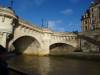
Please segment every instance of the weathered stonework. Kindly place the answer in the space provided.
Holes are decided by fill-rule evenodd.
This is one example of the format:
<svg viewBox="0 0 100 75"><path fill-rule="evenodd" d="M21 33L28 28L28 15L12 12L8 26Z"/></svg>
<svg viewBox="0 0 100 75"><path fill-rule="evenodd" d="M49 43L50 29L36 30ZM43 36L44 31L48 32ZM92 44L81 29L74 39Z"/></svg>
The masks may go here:
<svg viewBox="0 0 100 75"><path fill-rule="evenodd" d="M87 38L82 37L84 38L80 38L81 40L81 48L83 52L92 52L97 53L95 52L100 52L100 44L99 46L100 40L100 32L98 31L94 31L90 32L86 32L78 34L81 36L89 37Z"/></svg>

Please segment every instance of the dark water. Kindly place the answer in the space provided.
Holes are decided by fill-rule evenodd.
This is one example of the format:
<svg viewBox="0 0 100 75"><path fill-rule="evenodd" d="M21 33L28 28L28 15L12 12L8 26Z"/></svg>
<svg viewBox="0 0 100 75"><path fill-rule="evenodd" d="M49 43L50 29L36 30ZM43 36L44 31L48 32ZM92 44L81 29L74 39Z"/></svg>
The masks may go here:
<svg viewBox="0 0 100 75"><path fill-rule="evenodd" d="M28 56L16 56L18 57L14 57L10 59L9 64L10 64L14 67L22 71L24 71L24 72L29 74L30 75L100 75L100 62L95 61L81 60L71 59L60 57L44 57Z"/></svg>

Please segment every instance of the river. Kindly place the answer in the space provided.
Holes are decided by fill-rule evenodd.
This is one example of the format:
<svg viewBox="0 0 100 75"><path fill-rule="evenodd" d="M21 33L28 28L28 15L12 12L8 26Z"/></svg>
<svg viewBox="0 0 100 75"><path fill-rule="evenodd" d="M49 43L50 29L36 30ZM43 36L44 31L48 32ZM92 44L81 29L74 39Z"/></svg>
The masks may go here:
<svg viewBox="0 0 100 75"><path fill-rule="evenodd" d="M14 67L17 68L17 69L29 74L30 75L100 75L100 62L96 61L82 60L74 59L70 59L63 57L42 57L32 56L18 55L20 56L13 57L9 60L9 64Z"/></svg>

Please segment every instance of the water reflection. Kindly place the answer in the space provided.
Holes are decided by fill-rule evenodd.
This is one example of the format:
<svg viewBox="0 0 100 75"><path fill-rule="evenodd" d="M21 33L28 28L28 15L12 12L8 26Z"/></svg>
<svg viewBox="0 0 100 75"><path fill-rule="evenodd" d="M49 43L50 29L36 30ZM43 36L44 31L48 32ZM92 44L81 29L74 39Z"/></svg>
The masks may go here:
<svg viewBox="0 0 100 75"><path fill-rule="evenodd" d="M18 56L16 57L12 57L14 58L10 59L9 64L10 64L16 68L18 68L18 69L28 73L30 75L99 75L100 73L100 64L99 62L87 61L80 60L70 59L59 57L44 57L28 56Z"/></svg>
<svg viewBox="0 0 100 75"><path fill-rule="evenodd" d="M47 75L50 69L50 58L46 57L42 57L30 56L24 56L20 55L22 56L18 56L10 59L9 62L10 65L14 66L14 68L18 68L16 69L21 70L31 75L34 75L32 74L37 75Z"/></svg>
<svg viewBox="0 0 100 75"><path fill-rule="evenodd" d="M48 73L50 70L50 58L46 57L39 57L38 60L38 68L40 72L41 75L48 75Z"/></svg>

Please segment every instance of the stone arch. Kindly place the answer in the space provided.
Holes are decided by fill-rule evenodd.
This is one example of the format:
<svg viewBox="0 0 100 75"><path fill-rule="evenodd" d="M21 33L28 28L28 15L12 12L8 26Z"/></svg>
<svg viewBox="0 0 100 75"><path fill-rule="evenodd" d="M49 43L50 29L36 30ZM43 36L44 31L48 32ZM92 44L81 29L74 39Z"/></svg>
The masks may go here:
<svg viewBox="0 0 100 75"><path fill-rule="evenodd" d="M11 51L15 51L13 52L25 54L37 55L40 48L41 48L41 44L40 41L36 40L38 39L32 36L26 35L22 35L24 36L20 36L14 39L13 40L11 44L10 45L10 49L13 48L14 50L9 50Z"/></svg>
<svg viewBox="0 0 100 75"><path fill-rule="evenodd" d="M75 49L77 49L73 46L69 44L60 42L56 42L58 43L54 43L49 46L50 54L51 55L65 55L69 53L74 52Z"/></svg>

